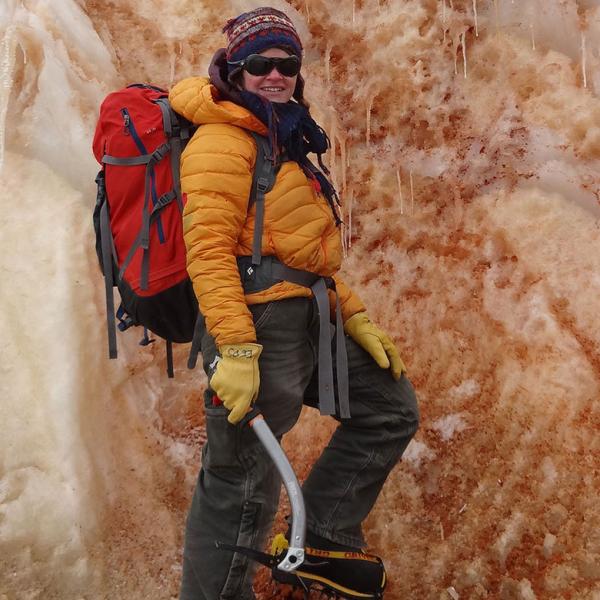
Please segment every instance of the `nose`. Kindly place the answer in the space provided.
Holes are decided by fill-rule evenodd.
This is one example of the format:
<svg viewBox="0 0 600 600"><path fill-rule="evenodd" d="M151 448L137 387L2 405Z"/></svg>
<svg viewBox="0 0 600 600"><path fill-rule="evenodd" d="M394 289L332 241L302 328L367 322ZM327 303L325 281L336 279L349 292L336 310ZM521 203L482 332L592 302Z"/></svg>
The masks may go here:
<svg viewBox="0 0 600 600"><path fill-rule="evenodd" d="M272 67L274 68L265 76L267 80L275 81L279 81L283 79L284 77L277 69L276 67Z"/></svg>

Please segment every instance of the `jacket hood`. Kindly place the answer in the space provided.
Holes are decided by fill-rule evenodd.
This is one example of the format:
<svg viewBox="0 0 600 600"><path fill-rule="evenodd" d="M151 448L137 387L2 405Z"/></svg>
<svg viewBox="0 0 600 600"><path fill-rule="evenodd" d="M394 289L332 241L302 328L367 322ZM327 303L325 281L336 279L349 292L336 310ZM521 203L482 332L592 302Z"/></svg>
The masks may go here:
<svg viewBox="0 0 600 600"><path fill-rule="evenodd" d="M266 126L251 112L238 103L239 96L236 91L221 75L223 72L224 48L216 52L209 68L210 79L205 77L192 77L182 80L173 87L169 94L169 100L173 109L190 121L198 125L211 123L231 124L266 136L267 130Z"/></svg>

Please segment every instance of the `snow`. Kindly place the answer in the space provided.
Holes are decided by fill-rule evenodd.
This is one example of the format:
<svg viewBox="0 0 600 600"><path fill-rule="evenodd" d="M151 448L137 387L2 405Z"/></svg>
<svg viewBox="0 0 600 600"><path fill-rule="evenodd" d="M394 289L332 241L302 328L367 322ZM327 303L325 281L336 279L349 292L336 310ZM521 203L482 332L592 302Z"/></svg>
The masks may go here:
<svg viewBox="0 0 600 600"><path fill-rule="evenodd" d="M480 391L480 386L476 380L470 379L464 381L459 385L454 387L449 390L449 395L455 398L471 398L477 395Z"/></svg>
<svg viewBox="0 0 600 600"><path fill-rule="evenodd" d="M463 413L459 413L455 414L447 415L432 422L431 426L440 436L444 442L449 442L455 434L463 431L468 428L468 424L466 420L466 415Z"/></svg>
<svg viewBox="0 0 600 600"><path fill-rule="evenodd" d="M435 453L424 443L418 440L413 440L403 455L403 460L416 469L419 469L424 462L432 459L435 457Z"/></svg>
<svg viewBox="0 0 600 600"><path fill-rule="evenodd" d="M598 598L600 457L600 334L597 326L600 289L600 7L593 1L385 2L366 0L335 6L325 0L277 1L299 24L306 47L306 92L314 114L332 136L337 155L330 158L334 179L344 191L347 259L343 275L367 303L371 318L392 335L407 365L421 403L422 427L392 474L364 528L372 549L385 557L391 584L385 598L441 598L452 588L460 598ZM175 349L176 380L166 379L164 345L139 348L137 332L119 336L119 360L107 361L102 283L94 254L91 221L97 166L89 149L99 105L106 92L133 81L149 80L164 86L185 76L204 73L213 50L223 43L220 29L225 19L259 4L253 0L162 2L158 0L99 2L7 0L0 5L0 185L2 190L0 276L0 599L105 599L176 598L184 521L205 437L201 400L205 376L185 369L187 347ZM283 443L302 478L334 425L308 410ZM273 598L263 577L256 584L258 600Z"/></svg>

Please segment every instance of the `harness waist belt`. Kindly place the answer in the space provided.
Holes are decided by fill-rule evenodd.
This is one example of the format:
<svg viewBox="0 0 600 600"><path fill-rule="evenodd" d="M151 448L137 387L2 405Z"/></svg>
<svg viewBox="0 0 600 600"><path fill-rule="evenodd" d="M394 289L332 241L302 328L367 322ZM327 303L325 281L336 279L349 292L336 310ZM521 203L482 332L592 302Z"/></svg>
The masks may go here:
<svg viewBox="0 0 600 600"><path fill-rule="evenodd" d="M252 293L265 290L282 281L288 281L311 289L316 302L319 318L319 342L318 363L319 405L321 414L332 415L336 414L335 403L334 375L330 329L330 310L328 289L332 290L336 297L336 331L335 338L337 386L340 418L350 418L347 356L340 302L333 278L325 277L309 272L288 267L273 256L262 256L259 264L253 264L251 255L237 258L242 283L245 293Z"/></svg>

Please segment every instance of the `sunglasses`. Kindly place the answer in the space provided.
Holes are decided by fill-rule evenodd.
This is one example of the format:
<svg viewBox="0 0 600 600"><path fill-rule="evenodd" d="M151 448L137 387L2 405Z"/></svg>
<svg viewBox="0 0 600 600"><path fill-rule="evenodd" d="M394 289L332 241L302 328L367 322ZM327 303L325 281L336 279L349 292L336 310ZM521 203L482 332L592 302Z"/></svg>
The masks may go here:
<svg viewBox="0 0 600 600"><path fill-rule="evenodd" d="M283 58L272 58L256 54L252 54L243 60L232 62L228 60L228 64L232 66L238 66L247 71L250 75L257 76L264 76L269 74L275 67L281 75L288 77L294 77L300 72L301 66L301 60L295 55Z"/></svg>

